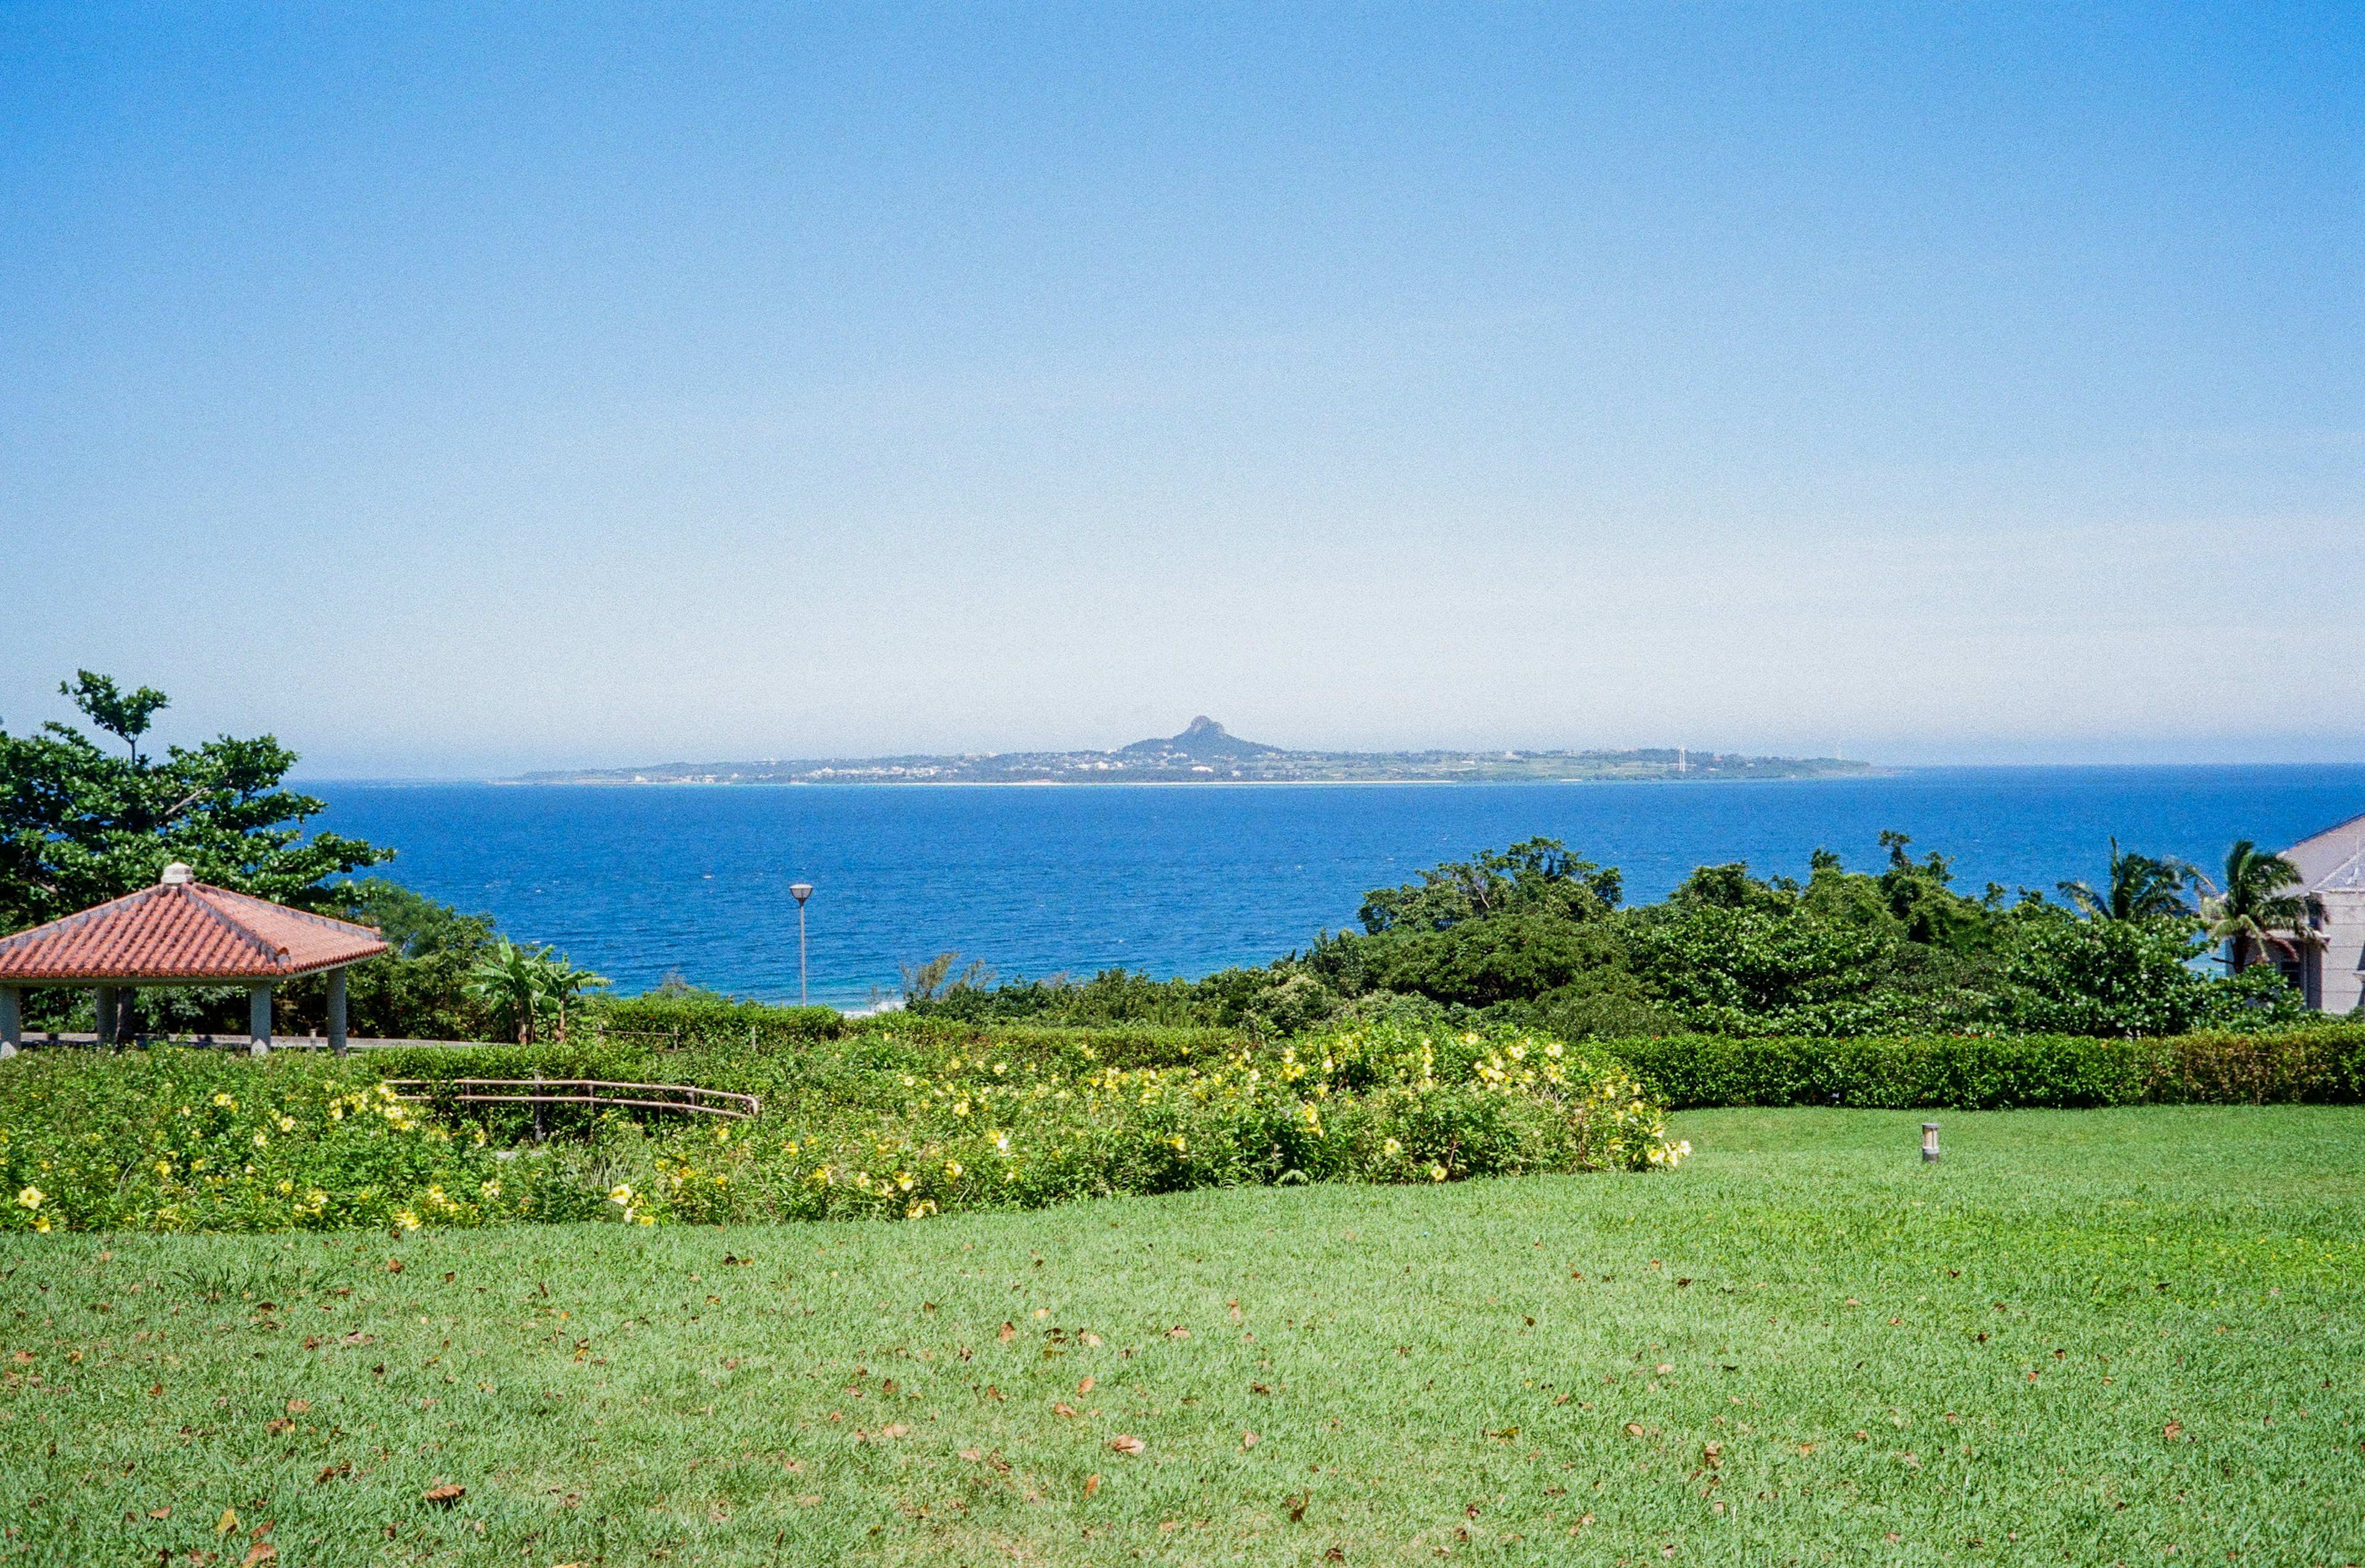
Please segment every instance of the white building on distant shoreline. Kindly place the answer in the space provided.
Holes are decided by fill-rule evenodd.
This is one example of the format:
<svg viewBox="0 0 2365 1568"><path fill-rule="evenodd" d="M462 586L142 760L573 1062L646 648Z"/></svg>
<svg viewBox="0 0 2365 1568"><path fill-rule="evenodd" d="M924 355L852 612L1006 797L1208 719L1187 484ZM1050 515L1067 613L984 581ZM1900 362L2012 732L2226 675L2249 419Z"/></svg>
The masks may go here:
<svg viewBox="0 0 2365 1568"><path fill-rule="evenodd" d="M2301 986L2309 1006L2328 1014L2345 1015L2355 1010L2365 992L2365 815L2357 816L2315 834L2281 852L2301 871L2301 885L2292 890L2319 903L2322 911L2307 923L2314 940L2300 946L2295 952L2272 955L2285 974Z"/></svg>

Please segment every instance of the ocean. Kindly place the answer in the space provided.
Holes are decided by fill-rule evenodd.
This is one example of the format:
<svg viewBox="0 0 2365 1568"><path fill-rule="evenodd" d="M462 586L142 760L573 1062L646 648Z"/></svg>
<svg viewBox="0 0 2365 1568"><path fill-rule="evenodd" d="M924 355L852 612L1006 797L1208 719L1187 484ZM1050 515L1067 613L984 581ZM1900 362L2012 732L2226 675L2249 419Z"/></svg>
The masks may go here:
<svg viewBox="0 0 2365 1568"><path fill-rule="evenodd" d="M1624 872L1629 901L1658 899L1698 864L1745 861L1754 871L1804 876L1811 851L1828 846L1855 868L1877 868L1884 828L1954 857L1958 887L2052 888L2064 878L2101 880L2112 835L2125 848L2214 865L2237 836L2278 847L2365 810L2365 766L1926 768L1867 778L1763 782L1388 785L600 787L308 783L330 808L320 824L399 851L383 873L436 899L489 915L518 939L551 943L633 993L677 973L689 983L768 1001L794 1001L799 993L798 912L788 887L807 880L812 999L853 1007L896 991L902 967L955 949L1010 980L1126 967L1164 978L1267 961L1352 923L1364 890L1410 879L1421 867L1540 834Z"/></svg>

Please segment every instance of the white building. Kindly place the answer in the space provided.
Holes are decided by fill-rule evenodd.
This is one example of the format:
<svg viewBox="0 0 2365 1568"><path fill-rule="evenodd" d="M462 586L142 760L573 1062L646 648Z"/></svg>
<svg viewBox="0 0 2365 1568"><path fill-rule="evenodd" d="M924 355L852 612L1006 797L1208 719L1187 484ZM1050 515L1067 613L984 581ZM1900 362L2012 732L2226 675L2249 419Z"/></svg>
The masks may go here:
<svg viewBox="0 0 2365 1568"><path fill-rule="evenodd" d="M2293 953L2273 955L2286 974L2302 986L2308 1004L2327 1014L2347 1014L2356 1009L2365 990L2365 814L2324 830L2281 852L2302 873L2299 888L2281 890L2314 898L2321 906L2321 914L2308 922L2316 940Z"/></svg>

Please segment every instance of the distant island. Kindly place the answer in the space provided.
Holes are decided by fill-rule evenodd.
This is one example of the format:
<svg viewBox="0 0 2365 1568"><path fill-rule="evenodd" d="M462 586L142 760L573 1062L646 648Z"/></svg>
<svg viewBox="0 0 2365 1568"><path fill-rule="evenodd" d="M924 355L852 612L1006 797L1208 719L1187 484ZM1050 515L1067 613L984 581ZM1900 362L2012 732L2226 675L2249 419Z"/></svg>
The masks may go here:
<svg viewBox="0 0 2365 1568"><path fill-rule="evenodd" d="M1047 783L1372 782L1694 780L1788 778L1861 775L1875 771L1866 762L1829 758L1769 757L1674 748L1467 752L1439 750L1374 753L1293 750L1235 737L1214 720L1201 715L1177 736L1142 741L1111 751L1043 752L660 765L629 768L533 772L515 780L524 784L681 785L835 783L1042 784Z"/></svg>

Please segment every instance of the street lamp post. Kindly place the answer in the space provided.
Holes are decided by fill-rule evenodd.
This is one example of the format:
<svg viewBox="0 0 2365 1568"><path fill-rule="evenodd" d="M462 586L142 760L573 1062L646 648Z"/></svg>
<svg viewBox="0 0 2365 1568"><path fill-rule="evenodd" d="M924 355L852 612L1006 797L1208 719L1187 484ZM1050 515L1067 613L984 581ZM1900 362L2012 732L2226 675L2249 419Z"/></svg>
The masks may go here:
<svg viewBox="0 0 2365 1568"><path fill-rule="evenodd" d="M801 882L792 884L790 890L796 901L799 912L800 952L800 992L801 1005L809 1005L805 905L813 890L812 884Z"/></svg>

